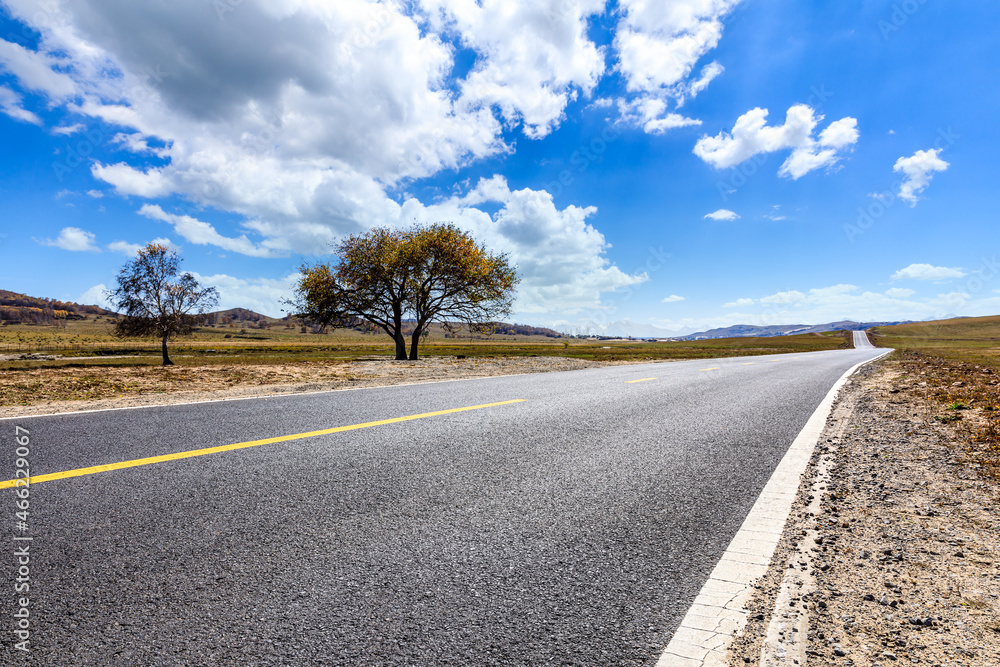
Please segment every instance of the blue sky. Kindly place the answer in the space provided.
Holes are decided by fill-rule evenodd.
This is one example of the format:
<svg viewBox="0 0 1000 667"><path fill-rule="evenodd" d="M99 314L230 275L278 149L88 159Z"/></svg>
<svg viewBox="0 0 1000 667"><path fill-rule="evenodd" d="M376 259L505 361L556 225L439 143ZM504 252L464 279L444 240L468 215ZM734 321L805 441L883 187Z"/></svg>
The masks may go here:
<svg viewBox="0 0 1000 667"><path fill-rule="evenodd" d="M636 333L688 332L715 326L1000 314L996 174L1000 4L933 0L814 2L736 0L488 2L421 0L406 3L224 0L135 3L124 0L0 0L0 287L35 295L97 303L130 253L156 239L178 247L188 269L219 289L224 307L243 306L278 316L302 262L322 261L337 238L375 226L450 220L513 257L523 277L514 320L564 329Z"/></svg>

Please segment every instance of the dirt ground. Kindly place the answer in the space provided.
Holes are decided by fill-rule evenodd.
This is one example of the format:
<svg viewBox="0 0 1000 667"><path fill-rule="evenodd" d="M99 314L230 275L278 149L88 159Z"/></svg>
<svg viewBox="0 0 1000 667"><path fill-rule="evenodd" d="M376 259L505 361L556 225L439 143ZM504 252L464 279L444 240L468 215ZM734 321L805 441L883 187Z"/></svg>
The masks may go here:
<svg viewBox="0 0 1000 667"><path fill-rule="evenodd" d="M996 406L989 398L996 383L990 370L924 358L882 362L862 369L841 394L803 484L769 572L758 584L748 625L731 650L731 665L759 664L840 665L1000 665L1000 498L995 480L997 444L987 436ZM761 647L774 612L778 616L776 626L802 616L805 638L794 631L771 635L780 648L761 664ZM796 587L787 606L774 608L782 581L792 581ZM972 409L954 408L971 403Z"/></svg>
<svg viewBox="0 0 1000 667"><path fill-rule="evenodd" d="M396 361L387 357L346 363L311 363L275 365L136 367L78 367L9 371L0 371L0 403L4 416L23 416L75 411L257 396L516 374L570 370L602 366L609 363L557 357L505 357L460 359L453 357L430 357L416 362Z"/></svg>

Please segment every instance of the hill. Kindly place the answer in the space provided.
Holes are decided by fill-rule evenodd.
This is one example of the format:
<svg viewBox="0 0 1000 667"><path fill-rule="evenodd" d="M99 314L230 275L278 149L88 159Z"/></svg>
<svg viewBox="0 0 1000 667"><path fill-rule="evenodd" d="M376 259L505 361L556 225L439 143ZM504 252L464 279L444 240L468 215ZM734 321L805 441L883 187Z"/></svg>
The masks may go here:
<svg viewBox="0 0 1000 667"><path fill-rule="evenodd" d="M102 316L115 316L113 312L94 305L86 305L52 299L34 297L6 290L0 290L0 322L4 325L27 324L50 325L73 320L82 320Z"/></svg>

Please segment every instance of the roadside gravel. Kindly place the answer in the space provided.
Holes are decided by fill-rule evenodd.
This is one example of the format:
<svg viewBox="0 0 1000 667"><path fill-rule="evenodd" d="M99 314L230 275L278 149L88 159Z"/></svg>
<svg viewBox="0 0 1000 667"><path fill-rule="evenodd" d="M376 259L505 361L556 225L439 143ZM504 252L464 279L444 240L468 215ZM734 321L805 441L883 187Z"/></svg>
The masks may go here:
<svg viewBox="0 0 1000 667"><path fill-rule="evenodd" d="M940 421L950 414L931 398L934 377L912 374L912 366L888 360L863 368L842 392L799 491L799 495L767 575L758 583L745 632L732 645L730 664L801 665L1000 665L1000 519L1000 495L970 434L980 416L969 410L962 425ZM786 605L774 606L782 582L794 591Z"/></svg>

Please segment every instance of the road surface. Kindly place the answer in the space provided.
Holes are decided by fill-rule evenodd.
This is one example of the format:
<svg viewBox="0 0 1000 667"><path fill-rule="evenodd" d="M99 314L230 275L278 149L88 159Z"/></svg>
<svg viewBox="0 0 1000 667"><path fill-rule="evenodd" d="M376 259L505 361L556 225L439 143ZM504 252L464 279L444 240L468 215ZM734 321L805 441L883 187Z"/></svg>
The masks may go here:
<svg viewBox="0 0 1000 667"><path fill-rule="evenodd" d="M868 336L866 331L854 331L853 333L855 349L870 349L874 348Z"/></svg>
<svg viewBox="0 0 1000 667"><path fill-rule="evenodd" d="M793 439L837 378L851 366L879 354L871 348L830 352L651 364L292 396L1 420L12 479L16 426L30 432L30 515L26 526L15 526L14 488L0 491L14 536L30 537L30 664L525 665L652 665ZM11 637L20 600L12 591L19 575L14 555L8 555L0 577L5 637ZM5 638L0 664L28 664ZM89 467L152 458L148 463L100 473ZM169 461L162 456L194 451L196 455ZM8 539L8 554L27 542ZM234 448L209 454L196 451L229 445Z"/></svg>

